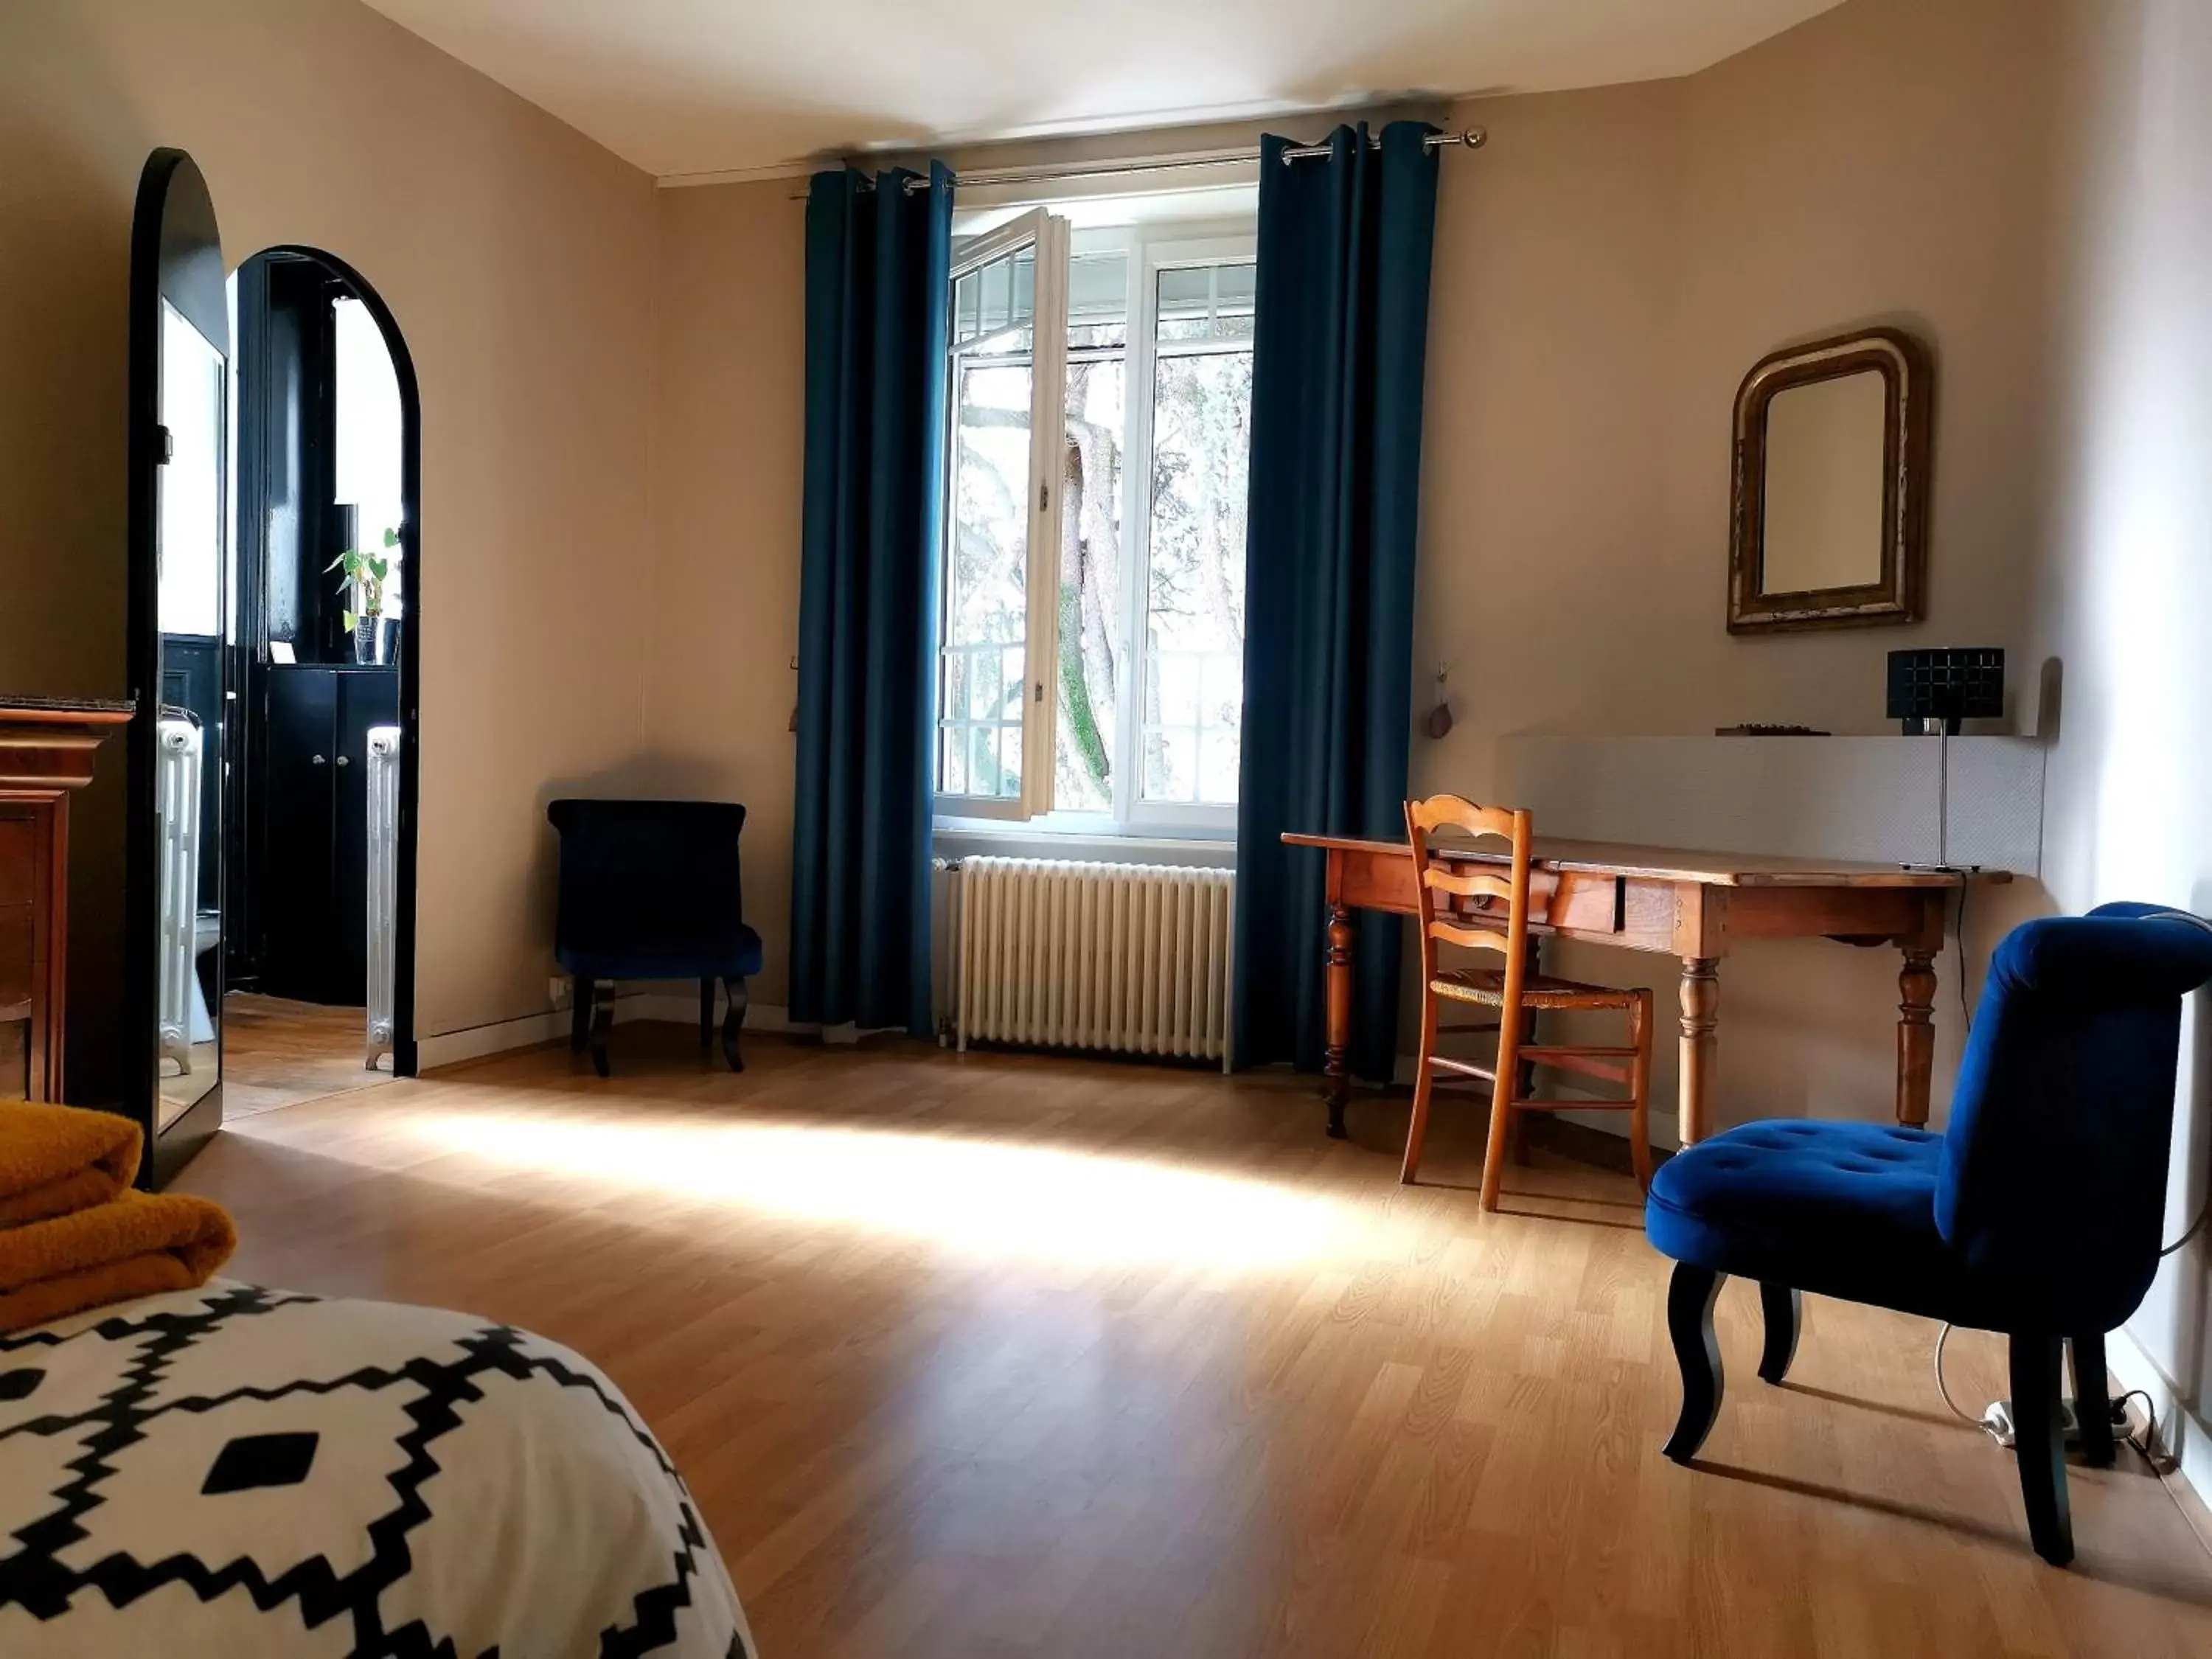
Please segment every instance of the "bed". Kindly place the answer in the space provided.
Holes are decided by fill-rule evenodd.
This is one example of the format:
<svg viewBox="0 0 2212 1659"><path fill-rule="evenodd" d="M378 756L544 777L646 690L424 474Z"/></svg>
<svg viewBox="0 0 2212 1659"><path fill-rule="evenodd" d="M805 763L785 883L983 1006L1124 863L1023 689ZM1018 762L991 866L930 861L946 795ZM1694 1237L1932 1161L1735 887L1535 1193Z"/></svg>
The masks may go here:
<svg viewBox="0 0 2212 1659"><path fill-rule="evenodd" d="M143 1298L0 1338L0 1651L13 1659L78 1655L436 1656L653 1656L674 1659L753 1659L756 1651L729 1579L687 1490L652 1435L612 1384L586 1360L532 1334L442 1310L315 1297L216 1280L203 1289Z"/></svg>

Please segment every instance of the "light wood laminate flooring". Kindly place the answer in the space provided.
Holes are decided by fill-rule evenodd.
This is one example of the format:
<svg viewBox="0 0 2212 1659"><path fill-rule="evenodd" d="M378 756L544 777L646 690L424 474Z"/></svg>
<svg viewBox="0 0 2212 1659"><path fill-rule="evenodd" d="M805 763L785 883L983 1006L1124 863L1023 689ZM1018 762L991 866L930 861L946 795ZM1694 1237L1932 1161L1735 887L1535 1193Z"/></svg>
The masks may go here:
<svg viewBox="0 0 2212 1659"><path fill-rule="evenodd" d="M231 1206L244 1239L233 1274L313 1291L443 1304L532 1328L578 1348L613 1375L661 1435L702 1504L769 1659L989 1656L2173 1656L2212 1654L2212 1561L2179 1500L2130 1452L2113 1471L2072 1470L2077 1566L2053 1571L2029 1551L2010 1455L1946 1413L1930 1382L1929 1322L1809 1297L1798 1362L1785 1388L1759 1384L1755 1287L1728 1286L1719 1316L1730 1390L1698 1468L1676 1468L1659 1454L1678 1399L1662 1315L1668 1265L1645 1244L1632 1182L1543 1154L1507 1172L1504 1210L1479 1211L1480 1107L1441 1102L1420 1188L1396 1181L1405 1103L1355 1101L1352 1142L1327 1141L1312 1082L891 1045L841 1050L755 1037L742 1077L722 1071L678 1029L623 1026L608 1082L560 1049L538 1050L249 1119L219 1136L179 1182ZM1964 1332L1949 1348L1954 1393L1976 1408L2005 1389L1999 1340Z"/></svg>

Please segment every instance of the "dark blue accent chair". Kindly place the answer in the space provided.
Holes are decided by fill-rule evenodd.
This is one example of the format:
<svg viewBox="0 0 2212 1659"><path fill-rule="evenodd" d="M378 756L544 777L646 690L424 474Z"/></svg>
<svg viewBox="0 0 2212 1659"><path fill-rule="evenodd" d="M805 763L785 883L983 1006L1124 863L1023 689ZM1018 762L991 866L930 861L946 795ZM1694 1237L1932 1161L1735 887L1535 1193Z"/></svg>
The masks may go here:
<svg viewBox="0 0 2212 1659"><path fill-rule="evenodd" d="M724 1055L732 1071L743 1070L738 1038L749 999L745 981L763 966L763 941L744 921L738 844L746 814L744 806L727 802L568 799L552 801L547 815L560 837L556 959L575 980L572 1047L580 1053L588 1047L599 1076L610 1074L605 1038L612 1020L615 983L625 980L696 979L699 982L701 1046L712 1042L717 978L728 988L728 1006L720 1033Z"/></svg>
<svg viewBox="0 0 2212 1659"><path fill-rule="evenodd" d="M2072 1347L2082 1449L2093 1465L2115 1456L2103 1340L2138 1307L2156 1272L2175 1093L2182 998L2212 978L2212 930L2159 906L2114 902L2084 917L2039 919L2013 930L1996 951L1960 1072L1946 1133L1854 1122L1780 1120L1745 1124L1684 1150L1655 1176L1646 1206L1650 1242L1675 1262L1668 1313L1685 1397L1666 1455L1686 1463L1711 1429L1723 1388L1711 1314L1720 1285L1730 1274L1759 1281L1766 1326L1760 1377L1779 1384L1796 1348L1800 1292L1814 1292L2007 1334L2018 1462L2032 1540L2045 1559L2063 1566L2074 1555L2063 1466L2062 1346Z"/></svg>

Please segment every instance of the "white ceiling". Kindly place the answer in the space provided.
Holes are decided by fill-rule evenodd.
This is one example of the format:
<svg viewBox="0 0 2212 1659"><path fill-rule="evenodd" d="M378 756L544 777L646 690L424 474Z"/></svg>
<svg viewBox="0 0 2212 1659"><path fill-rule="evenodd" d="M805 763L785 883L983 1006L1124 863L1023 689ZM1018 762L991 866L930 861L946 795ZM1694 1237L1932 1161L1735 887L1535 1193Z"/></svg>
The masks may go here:
<svg viewBox="0 0 2212 1659"><path fill-rule="evenodd" d="M1595 85L1691 73L1829 8L1839 0L368 0L377 9L658 176L769 168L826 152L1262 116L1394 98Z"/></svg>

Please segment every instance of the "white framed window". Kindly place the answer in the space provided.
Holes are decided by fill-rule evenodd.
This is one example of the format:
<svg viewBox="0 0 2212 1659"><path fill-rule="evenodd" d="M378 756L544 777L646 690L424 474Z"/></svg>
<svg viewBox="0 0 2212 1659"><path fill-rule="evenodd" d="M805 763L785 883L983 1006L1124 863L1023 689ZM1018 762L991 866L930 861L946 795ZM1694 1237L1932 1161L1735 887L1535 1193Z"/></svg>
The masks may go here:
<svg viewBox="0 0 2212 1659"><path fill-rule="evenodd" d="M936 757L939 816L1026 820L1037 829L1156 836L1222 835L1234 830L1241 721L1246 491L1249 434L1255 252L1249 225L1077 229L1040 210L963 246L954 266L950 325L948 477Z"/></svg>

